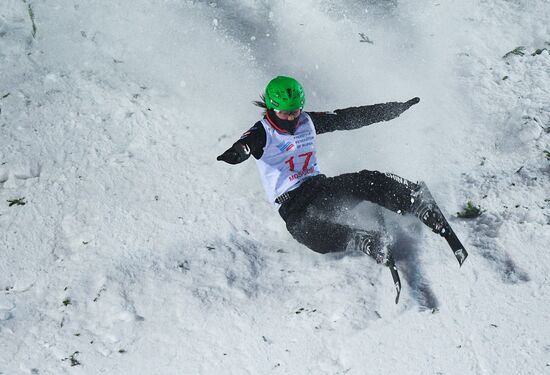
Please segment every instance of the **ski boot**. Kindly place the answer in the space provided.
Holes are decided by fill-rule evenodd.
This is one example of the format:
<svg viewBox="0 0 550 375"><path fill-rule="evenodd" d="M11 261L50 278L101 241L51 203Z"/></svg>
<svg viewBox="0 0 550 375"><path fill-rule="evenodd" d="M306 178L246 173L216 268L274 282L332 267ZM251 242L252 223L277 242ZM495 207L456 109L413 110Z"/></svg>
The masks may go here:
<svg viewBox="0 0 550 375"><path fill-rule="evenodd" d="M352 242L352 248L361 251L374 259L379 264L388 266L391 258L391 254L388 247L389 240L384 238L380 232L376 231L372 231L356 230L353 235Z"/></svg>
<svg viewBox="0 0 550 375"><path fill-rule="evenodd" d="M351 241L352 248L361 251L374 259L377 263L389 267L397 293L395 301L396 305L398 303L401 289L401 283L397 268L389 246L391 243L391 238L385 233L374 231L370 231L356 230Z"/></svg>
<svg viewBox="0 0 550 375"><path fill-rule="evenodd" d="M428 188L424 182L419 182L419 188L411 193L412 206L411 204L410 212L417 217L434 232L444 237L454 254L461 267L463 263L468 256L468 253L460 241L437 205Z"/></svg>
<svg viewBox="0 0 550 375"><path fill-rule="evenodd" d="M451 232L450 226L442 213L424 182L421 182L418 189L411 194L412 205L410 209L410 212L417 217L434 232L446 238Z"/></svg>

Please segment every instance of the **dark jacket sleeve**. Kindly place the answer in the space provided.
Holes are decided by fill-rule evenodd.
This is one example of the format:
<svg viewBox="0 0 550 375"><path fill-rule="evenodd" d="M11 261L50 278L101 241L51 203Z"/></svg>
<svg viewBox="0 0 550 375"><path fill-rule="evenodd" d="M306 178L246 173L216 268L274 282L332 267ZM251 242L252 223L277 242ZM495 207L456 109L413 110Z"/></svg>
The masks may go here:
<svg viewBox="0 0 550 375"><path fill-rule="evenodd" d="M258 122L248 130L228 149L216 159L219 160L224 161L230 164L238 164L248 159L252 155L257 159L261 158L266 142L266 134L261 122Z"/></svg>
<svg viewBox="0 0 550 375"><path fill-rule="evenodd" d="M263 150L266 144L266 135L265 130L263 126L259 120L248 130L246 131L236 143L246 144L250 149L251 153L256 159L260 159L263 154Z"/></svg>
<svg viewBox="0 0 550 375"><path fill-rule="evenodd" d="M412 105L407 102L389 102L385 103L341 109L334 110L333 112L308 112L315 125L316 133L319 134L340 130L353 130L379 122L391 120L399 116Z"/></svg>

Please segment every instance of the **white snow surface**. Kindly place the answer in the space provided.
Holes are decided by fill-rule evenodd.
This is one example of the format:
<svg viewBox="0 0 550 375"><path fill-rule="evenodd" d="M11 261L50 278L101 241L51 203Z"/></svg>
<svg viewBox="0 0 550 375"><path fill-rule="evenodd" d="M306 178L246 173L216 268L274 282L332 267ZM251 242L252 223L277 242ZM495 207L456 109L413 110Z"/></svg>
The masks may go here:
<svg viewBox="0 0 550 375"><path fill-rule="evenodd" d="M1 0L0 17L0 374L550 374L550 152L550 102L550 45L550 3L546 0L392 0L177 1L173 0ZM318 255L292 239L279 216L267 202L252 161L234 167L214 160L260 117L260 111L251 105L271 78L279 74L296 76L307 89L307 110L326 110L420 97L422 101L395 120L354 131L330 133L319 137L319 162L324 173L331 175L364 169L392 172L411 180L425 180L471 255L460 269L446 243L412 218L391 216L403 286L400 304L395 305L390 273L367 257L354 253ZM455 216L469 200L485 210L479 218L467 220ZM359 225L367 225L368 216L361 207L353 214ZM521 45L525 55L503 55ZM372 43L360 41L362 32Z"/></svg>

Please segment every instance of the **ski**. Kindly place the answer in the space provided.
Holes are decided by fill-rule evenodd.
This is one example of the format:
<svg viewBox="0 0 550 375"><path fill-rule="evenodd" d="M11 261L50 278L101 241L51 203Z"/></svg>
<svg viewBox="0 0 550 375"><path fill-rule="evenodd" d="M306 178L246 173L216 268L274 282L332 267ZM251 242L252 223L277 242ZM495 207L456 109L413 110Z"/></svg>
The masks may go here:
<svg viewBox="0 0 550 375"><path fill-rule="evenodd" d="M415 208L415 215L423 220L423 219L428 211L435 212L442 218L443 224L443 230L439 234L445 238L460 266L462 265L468 256L468 253L443 214L432 195L427 186L424 182L419 182L420 188L418 192L417 198L419 198L419 206Z"/></svg>
<svg viewBox="0 0 550 375"><path fill-rule="evenodd" d="M387 260L385 264L389 269L393 280L394 286L396 289L396 294L395 303L398 304L400 296L401 289L402 287L400 278L391 249L391 246L387 246L388 252ZM381 209L377 209L376 212L377 220L381 227L383 235L387 238L389 238L389 236L386 225L384 215Z"/></svg>
<svg viewBox="0 0 550 375"><path fill-rule="evenodd" d="M401 283L398 271L394 261L393 256L390 256L387 266L389 267L394 284L397 294L396 293L395 303L398 304L400 295L401 287Z"/></svg>
<svg viewBox="0 0 550 375"><path fill-rule="evenodd" d="M460 266L462 266L468 255L468 253L458 238L455 233L449 225L448 228L448 233L446 233L444 237L451 248Z"/></svg>

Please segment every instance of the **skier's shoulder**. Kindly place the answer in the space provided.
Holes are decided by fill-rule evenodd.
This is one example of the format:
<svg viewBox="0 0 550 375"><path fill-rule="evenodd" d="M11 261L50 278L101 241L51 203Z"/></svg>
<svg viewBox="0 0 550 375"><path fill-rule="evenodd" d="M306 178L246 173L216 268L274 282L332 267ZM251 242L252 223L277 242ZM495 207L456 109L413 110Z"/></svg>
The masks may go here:
<svg viewBox="0 0 550 375"><path fill-rule="evenodd" d="M326 132L331 131L331 127L336 119L336 114L332 111L308 111L303 113L309 117L314 126L315 130L317 134L321 134Z"/></svg>
<svg viewBox="0 0 550 375"><path fill-rule="evenodd" d="M260 136L261 137L263 133L264 138L265 136L265 129L263 125L261 120L259 120L247 130L242 134L240 138L241 140L248 137L256 137Z"/></svg>
<svg viewBox="0 0 550 375"><path fill-rule="evenodd" d="M337 115L334 111L304 111L304 114L308 116L314 123L319 120L324 120L332 117Z"/></svg>
<svg viewBox="0 0 550 375"><path fill-rule="evenodd" d="M243 133L237 142L247 145L251 151L252 155L257 159L261 157L263 153L263 148L265 147L267 138L265 129L261 121L257 121L254 125Z"/></svg>

